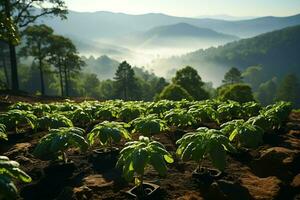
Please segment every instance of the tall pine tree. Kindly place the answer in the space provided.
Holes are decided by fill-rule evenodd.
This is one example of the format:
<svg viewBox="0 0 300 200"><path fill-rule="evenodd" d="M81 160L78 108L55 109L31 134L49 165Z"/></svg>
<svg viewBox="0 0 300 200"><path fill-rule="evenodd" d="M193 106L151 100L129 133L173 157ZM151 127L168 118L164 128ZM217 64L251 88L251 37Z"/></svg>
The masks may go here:
<svg viewBox="0 0 300 200"><path fill-rule="evenodd" d="M204 83L198 73L195 69L189 66L186 67L176 72L176 76L173 79L173 83L179 85L183 88L196 100L201 100L208 99L209 97L209 93L203 89Z"/></svg>
<svg viewBox="0 0 300 200"><path fill-rule="evenodd" d="M236 68L232 67L224 76L224 80L222 82L225 84L232 84L244 82L242 80L243 78L240 71Z"/></svg>
<svg viewBox="0 0 300 200"><path fill-rule="evenodd" d="M287 74L283 79L278 88L275 100L278 100L289 101L295 104L293 105L300 108L300 86L299 79L293 74Z"/></svg>
<svg viewBox="0 0 300 200"><path fill-rule="evenodd" d="M44 71L45 59L49 52L50 40L50 36L54 33L53 29L45 25L33 25L35 26L31 26L27 27L23 33L24 37L26 41L26 45L21 49L21 53L20 54L26 57L31 56L36 60L38 61L38 65L40 76L40 90L42 95L45 95L45 90Z"/></svg>
<svg viewBox="0 0 300 200"><path fill-rule="evenodd" d="M134 71L130 65L125 61L119 65L119 66L115 74L114 80L115 97L119 99L128 100L138 100L141 95L139 93L141 92L138 83L137 78L136 80Z"/></svg>

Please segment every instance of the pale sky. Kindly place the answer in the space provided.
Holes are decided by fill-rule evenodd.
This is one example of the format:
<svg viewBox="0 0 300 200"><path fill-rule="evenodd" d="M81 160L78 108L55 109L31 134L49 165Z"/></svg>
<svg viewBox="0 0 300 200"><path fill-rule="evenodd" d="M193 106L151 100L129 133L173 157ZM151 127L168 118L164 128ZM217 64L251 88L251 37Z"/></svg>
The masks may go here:
<svg viewBox="0 0 300 200"><path fill-rule="evenodd" d="M120 12L130 14L160 13L162 13L177 16L189 16L191 17L205 15L216 15L225 14L233 16L286 16L300 13L300 0L65 0L70 10L81 11L103 11Z"/></svg>

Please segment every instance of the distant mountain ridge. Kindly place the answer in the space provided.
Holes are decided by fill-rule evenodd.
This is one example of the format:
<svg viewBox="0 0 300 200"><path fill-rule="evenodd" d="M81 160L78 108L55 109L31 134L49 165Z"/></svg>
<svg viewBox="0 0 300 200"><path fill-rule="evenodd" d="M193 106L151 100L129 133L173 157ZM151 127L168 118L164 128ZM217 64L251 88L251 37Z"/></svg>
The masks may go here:
<svg viewBox="0 0 300 200"><path fill-rule="evenodd" d="M300 14L286 17L263 17L246 20L230 21L215 19L202 19L171 16L159 13L154 13L139 15L132 15L121 13L114 13L105 11L93 12L81 12L69 11L68 20L61 21L56 18L51 19L46 17L43 21L51 26L60 33L67 34L73 33L86 38L95 39L98 37L114 37L138 31L145 31L158 26L162 26L180 23L186 23L203 28L211 29L223 33L240 37L252 37L259 34L283 28L300 24Z"/></svg>
<svg viewBox="0 0 300 200"><path fill-rule="evenodd" d="M280 78L288 73L292 73L300 75L300 61L299 57L300 47L300 25L267 33L248 39L244 39L215 48L210 48L205 50L201 49L197 51L189 53L185 55L174 57L167 59L161 59L153 61L152 64L153 68L165 68L171 70L177 65L178 68L187 65L195 66L200 72L200 74L206 74L205 79L211 79L215 78L215 82L220 82L222 79L223 73L231 67L236 67L244 71L247 67L255 65L262 65L263 69L262 73L266 75L266 80L276 76ZM216 73L217 70L220 73Z"/></svg>
<svg viewBox="0 0 300 200"><path fill-rule="evenodd" d="M175 24L155 27L147 31L129 35L129 36L125 37L123 41L121 41L124 45L135 46L133 45L143 46L144 49L150 46L154 47L157 46L161 48L164 47L172 48L176 48L188 46L200 47L204 45L208 47L227 43L239 39L238 37L217 32L213 30L205 28L202 28L185 23L179 23Z"/></svg>
<svg viewBox="0 0 300 200"><path fill-rule="evenodd" d="M225 20L232 21L245 20L250 19L259 18L259 16L234 16L225 14L222 14L218 15L202 15L195 17L200 19L207 18L214 19Z"/></svg>
<svg viewBox="0 0 300 200"><path fill-rule="evenodd" d="M153 13L138 15L132 15L121 13L115 13L102 11L96 12L78 12L70 11L68 15L68 19L62 21L58 18L44 18L38 23L45 23L54 28L55 33L70 37L74 42L82 55L92 55L96 56L107 55L118 60L128 60L134 65L146 65L153 59L157 57L165 57L173 55L179 55L199 49L222 45L237 39L227 38L224 35L232 35L241 38L245 38L295 25L300 25L300 15L296 15L287 17L264 17L247 20L230 21L215 19L203 19L171 16L159 13ZM194 30L190 34L188 30L197 28L202 29L208 29L223 34L223 39L213 37L214 32L209 32L212 36L208 39L203 37L199 32ZM174 28L170 35L169 31L164 32L164 29L169 29ZM185 28L179 29L175 26L182 26L186 24ZM175 37L176 34L181 34L181 38ZM184 40L187 35L188 40Z"/></svg>
<svg viewBox="0 0 300 200"><path fill-rule="evenodd" d="M194 37L213 38L221 38L234 39L238 39L238 37L231 35L223 34L207 28L202 28L191 25L187 23L182 22L182 23L173 24L171 25L161 26L153 28L145 33L146 36L158 35L162 37L190 37Z"/></svg>

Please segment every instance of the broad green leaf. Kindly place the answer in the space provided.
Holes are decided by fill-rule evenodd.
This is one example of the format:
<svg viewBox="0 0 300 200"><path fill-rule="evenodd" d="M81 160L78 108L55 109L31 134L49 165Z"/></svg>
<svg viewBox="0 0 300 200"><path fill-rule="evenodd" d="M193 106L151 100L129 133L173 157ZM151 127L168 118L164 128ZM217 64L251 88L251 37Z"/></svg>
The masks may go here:
<svg viewBox="0 0 300 200"><path fill-rule="evenodd" d="M237 135L238 134L238 130L236 129L230 134L229 139L231 141L235 140L234 139Z"/></svg>
<svg viewBox="0 0 300 200"><path fill-rule="evenodd" d="M174 160L171 155L167 154L165 154L164 156L164 160L165 159L167 163L173 163L174 161Z"/></svg>
<svg viewBox="0 0 300 200"><path fill-rule="evenodd" d="M226 164L226 153L222 145L217 143L211 143L210 146L209 153L213 166L217 168L218 170L223 171L224 171Z"/></svg>

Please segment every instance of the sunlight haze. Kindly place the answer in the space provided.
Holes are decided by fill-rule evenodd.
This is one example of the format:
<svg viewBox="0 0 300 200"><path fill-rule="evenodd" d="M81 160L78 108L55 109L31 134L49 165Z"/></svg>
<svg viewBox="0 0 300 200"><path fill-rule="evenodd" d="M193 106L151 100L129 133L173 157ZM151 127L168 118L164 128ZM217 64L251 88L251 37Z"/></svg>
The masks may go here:
<svg viewBox="0 0 300 200"><path fill-rule="evenodd" d="M212 0L208 1L204 0L181 0L179 1L171 0L109 0L111 1L104 0L66 0L69 10L90 12L99 11L103 11L120 12L130 14L160 13L168 14L170 15L191 17L207 15L218 15L223 14L235 16L285 16L297 14L300 10L300 1L296 0L242 0Z"/></svg>

